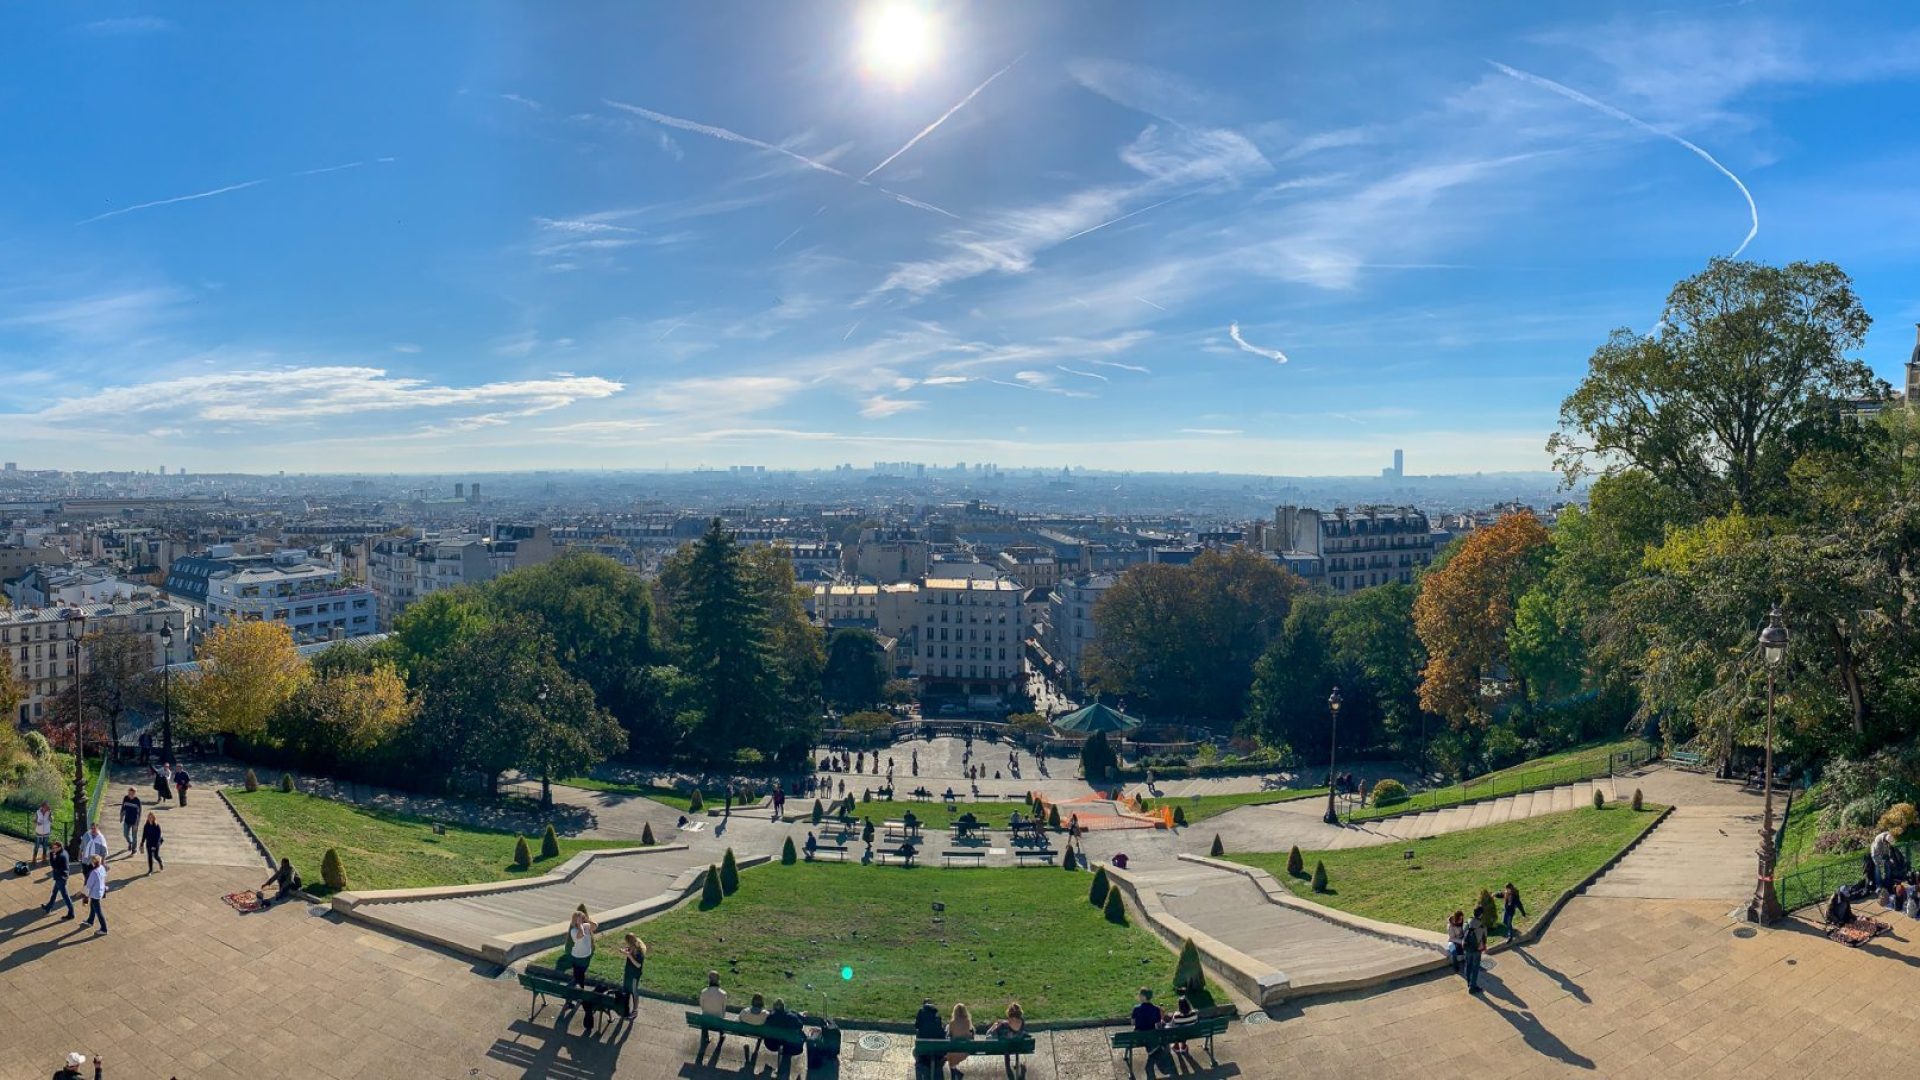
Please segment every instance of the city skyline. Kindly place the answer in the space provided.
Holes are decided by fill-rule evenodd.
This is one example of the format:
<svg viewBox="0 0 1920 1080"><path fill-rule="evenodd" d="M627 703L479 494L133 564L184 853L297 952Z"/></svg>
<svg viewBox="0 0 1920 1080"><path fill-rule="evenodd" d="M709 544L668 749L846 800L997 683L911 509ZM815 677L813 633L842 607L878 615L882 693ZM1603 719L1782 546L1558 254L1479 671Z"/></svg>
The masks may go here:
<svg viewBox="0 0 1920 1080"><path fill-rule="evenodd" d="M1004 7L872 4L780 8L721 3L663 18L656 9L472 7L458 23L406 8L329 21L318 8L204 15L38 9L13 13L0 53L32 93L0 100L16 136L15 167L0 179L0 417L10 458L28 467L375 474L762 465L806 469L898 459L1292 476L1371 474L1405 446L1417 475L1545 470L1556 408L1611 329L1651 330L1668 286L1715 256L1840 262L1877 321L1862 357L1895 384L1913 341L1913 117L1896 110L1920 76L1920 38L1889 4L1816 18L1764 3L1597 18L1566 5L1427 14L1379 5L1332 12L1249 4Z"/></svg>

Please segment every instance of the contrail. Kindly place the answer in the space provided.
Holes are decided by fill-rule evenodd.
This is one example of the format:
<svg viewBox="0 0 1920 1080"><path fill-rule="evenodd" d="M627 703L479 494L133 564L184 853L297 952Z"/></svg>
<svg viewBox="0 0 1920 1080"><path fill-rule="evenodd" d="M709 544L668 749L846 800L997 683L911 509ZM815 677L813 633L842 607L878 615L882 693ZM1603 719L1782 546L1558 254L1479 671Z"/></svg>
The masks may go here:
<svg viewBox="0 0 1920 1080"><path fill-rule="evenodd" d="M684 324L688 320L682 319L677 321L669 327L656 339L656 343L662 342L670 335Z"/></svg>
<svg viewBox="0 0 1920 1080"><path fill-rule="evenodd" d="M843 336L842 340L843 342L850 338L854 331L858 329L861 324L861 322L857 320L848 330Z"/></svg>
<svg viewBox="0 0 1920 1080"><path fill-rule="evenodd" d="M353 162L313 169L303 170L290 174L294 176L303 176L316 175L361 167L366 163L363 161L353 161Z"/></svg>
<svg viewBox="0 0 1920 1080"><path fill-rule="evenodd" d="M780 154L811 168L865 186L869 186L907 205L958 220L958 216L938 207L900 194L871 183L828 164L786 148L721 127L669 115L635 105L603 99L608 106L635 114L659 124Z"/></svg>
<svg viewBox="0 0 1920 1080"><path fill-rule="evenodd" d="M1168 310L1164 307L1143 297L1137 296L1133 297L1140 302L1163 312Z"/></svg>
<svg viewBox="0 0 1920 1080"><path fill-rule="evenodd" d="M1063 365L1056 365L1057 370L1073 375L1097 380L1110 383L1111 379L1107 376L1093 372L1074 369Z"/></svg>
<svg viewBox="0 0 1920 1080"><path fill-rule="evenodd" d="M1229 333L1232 340L1244 351L1270 359L1283 364L1288 363L1288 358L1281 350L1264 348L1250 344L1242 336L1237 321L1230 324Z"/></svg>
<svg viewBox="0 0 1920 1080"><path fill-rule="evenodd" d="M948 119L967 105L993 82L1017 65L1025 57L1024 53L1013 61L991 75L935 120L920 131L901 147L862 176L863 180L871 178L945 123Z"/></svg>
<svg viewBox="0 0 1920 1080"><path fill-rule="evenodd" d="M1176 195L1077 232L1062 239L1059 243L1064 243L1092 233L1173 202L1185 196Z"/></svg>
<svg viewBox="0 0 1920 1080"><path fill-rule="evenodd" d="M1140 373L1150 373L1150 369L1144 366L1115 361L1096 359L1089 359L1084 362L1091 365L1108 367Z"/></svg>
<svg viewBox="0 0 1920 1080"><path fill-rule="evenodd" d="M1747 186L1736 175L1700 146L1676 134L1646 122L1624 111L1557 82L1490 60L1492 66L1511 77L1540 87L1631 125L1643 131L1675 142L1704 160L1733 183L1743 196L1749 208L1751 223L1749 232L1730 257L1738 257L1757 235L1759 224L1757 205Z"/></svg>
<svg viewBox="0 0 1920 1080"><path fill-rule="evenodd" d="M266 183L268 179L262 178L229 185L197 193L155 200L101 213L77 222L78 226L141 210L207 198L260 185Z"/></svg>
<svg viewBox="0 0 1920 1080"><path fill-rule="evenodd" d="M775 245L771 252L777 252L801 232L804 226L801 226L794 229Z"/></svg>

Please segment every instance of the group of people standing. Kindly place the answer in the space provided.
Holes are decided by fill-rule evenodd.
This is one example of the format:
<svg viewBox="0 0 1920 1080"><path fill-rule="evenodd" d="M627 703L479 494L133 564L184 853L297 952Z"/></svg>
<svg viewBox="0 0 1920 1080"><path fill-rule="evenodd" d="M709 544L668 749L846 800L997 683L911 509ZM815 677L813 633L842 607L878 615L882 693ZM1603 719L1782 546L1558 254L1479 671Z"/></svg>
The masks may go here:
<svg viewBox="0 0 1920 1080"><path fill-rule="evenodd" d="M1448 918L1446 951L1454 971L1463 975L1470 993L1481 993L1480 978L1484 955L1489 947L1490 926L1483 920L1477 905L1471 917L1458 909ZM1514 920L1528 915L1516 885L1510 881L1498 896L1501 913L1500 923L1506 938L1511 941L1515 935Z"/></svg>
<svg viewBox="0 0 1920 1080"><path fill-rule="evenodd" d="M49 914L56 905L65 905L64 922L77 916L68 879L76 870L84 873L83 896L90 910L84 926L98 926L97 934L108 933L103 903L107 890L109 845L96 821L80 839L77 852L69 852L65 843L52 837L52 809L44 802L34 812L32 848L29 865L37 864L43 856L47 859L51 888L49 898L41 909ZM138 851L146 852L149 873L165 869L160 852L165 839L156 815L148 811L142 823L143 804L135 789L129 786L120 803L120 821L128 858Z"/></svg>

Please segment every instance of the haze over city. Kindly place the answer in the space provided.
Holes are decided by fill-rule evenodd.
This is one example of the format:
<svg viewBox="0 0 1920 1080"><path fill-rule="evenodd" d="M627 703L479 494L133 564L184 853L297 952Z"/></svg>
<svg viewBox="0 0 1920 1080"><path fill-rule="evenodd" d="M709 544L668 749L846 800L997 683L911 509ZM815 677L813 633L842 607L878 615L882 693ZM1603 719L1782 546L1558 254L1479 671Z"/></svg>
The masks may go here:
<svg viewBox="0 0 1920 1080"><path fill-rule="evenodd" d="M426 7L369 8L343 20L316 6L158 12L125 5L13 8L0 50L17 92L0 97L0 118L14 135L0 197L0 421L8 456L40 468L412 472L554 468L828 467L894 459L1274 475L1376 474L1395 447L1413 447L1423 474L1544 469L1558 404L1613 328L1651 332L1669 286L1716 256L1843 263L1876 321L1861 357L1897 383L1913 320L1915 88L1920 37L1894 4L1813 11L1782 4L1665 5L1338 6L1084 4L862 7L710 3L662 19L650 5L468 6L457 23Z"/></svg>

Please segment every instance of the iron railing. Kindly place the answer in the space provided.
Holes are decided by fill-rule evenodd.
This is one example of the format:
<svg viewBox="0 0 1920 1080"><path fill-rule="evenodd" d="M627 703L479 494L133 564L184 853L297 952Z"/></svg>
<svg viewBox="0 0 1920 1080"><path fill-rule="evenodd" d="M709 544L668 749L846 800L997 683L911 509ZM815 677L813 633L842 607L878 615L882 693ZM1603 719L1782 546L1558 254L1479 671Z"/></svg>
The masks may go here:
<svg viewBox="0 0 1920 1080"><path fill-rule="evenodd" d="M1783 910L1789 912L1823 902L1839 887L1862 881L1866 852L1852 853L1774 877L1776 896ZM1908 864L1913 865L1916 841L1905 841L1897 844Z"/></svg>
<svg viewBox="0 0 1920 1080"><path fill-rule="evenodd" d="M1588 757L1517 772L1505 771L1447 786L1411 794L1406 801L1385 806L1357 808L1350 813L1350 820L1366 820L1392 815L1436 810L1458 805L1525 793L1613 775L1645 763L1657 755L1657 748L1649 742L1604 757Z"/></svg>

